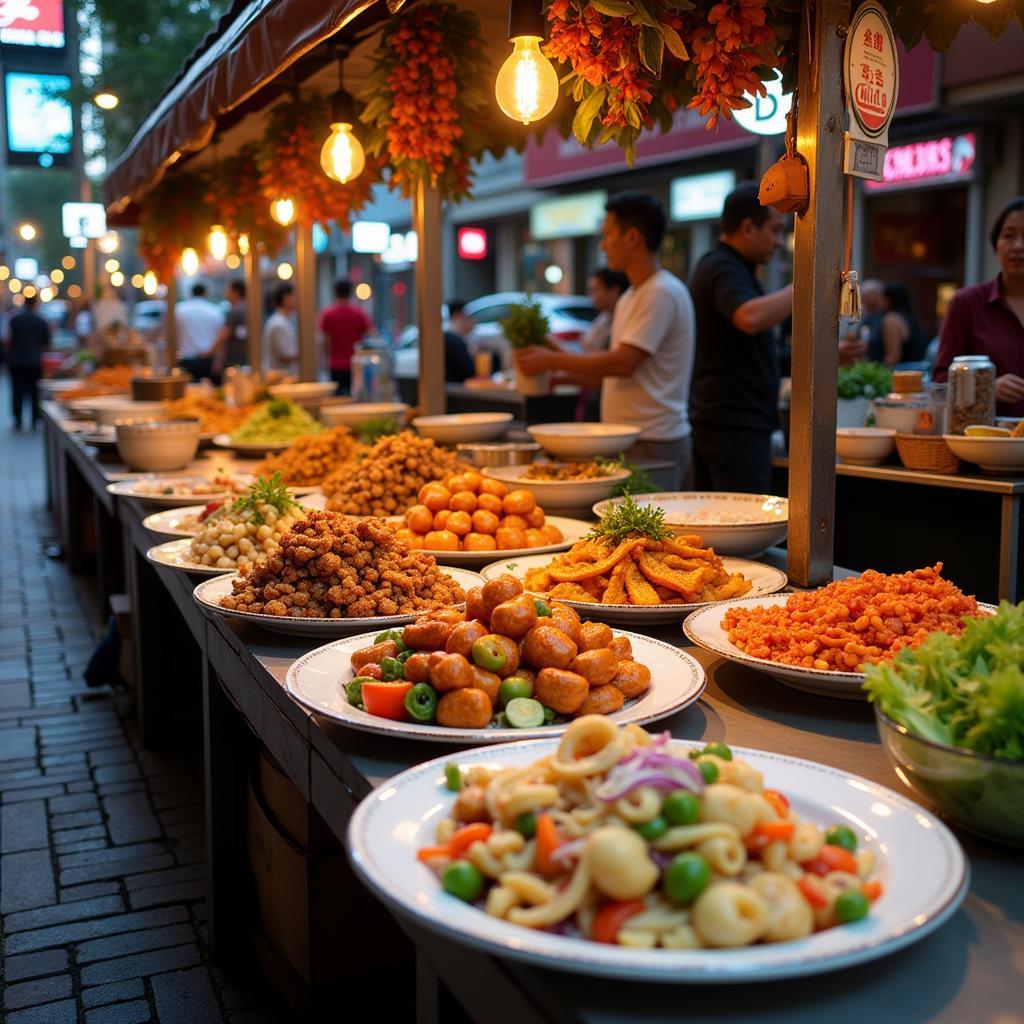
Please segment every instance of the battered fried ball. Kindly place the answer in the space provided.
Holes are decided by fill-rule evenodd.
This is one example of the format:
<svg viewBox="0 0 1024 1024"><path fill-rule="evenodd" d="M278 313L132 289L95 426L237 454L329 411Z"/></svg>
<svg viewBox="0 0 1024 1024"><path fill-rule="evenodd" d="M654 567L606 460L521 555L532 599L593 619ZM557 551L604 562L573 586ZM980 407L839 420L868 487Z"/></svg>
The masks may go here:
<svg viewBox="0 0 1024 1024"><path fill-rule="evenodd" d="M523 587L519 580L507 573L485 583L482 589L482 600L487 612L488 616L496 606L523 594Z"/></svg>
<svg viewBox="0 0 1024 1024"><path fill-rule="evenodd" d="M612 630L607 624L588 621L581 624L579 637L577 641L580 651L586 651L609 647L614 637Z"/></svg>
<svg viewBox="0 0 1024 1024"><path fill-rule="evenodd" d="M416 650L436 651L444 648L450 636L456 627L450 622L422 619L405 627L402 634L402 641L406 647Z"/></svg>
<svg viewBox="0 0 1024 1024"><path fill-rule="evenodd" d="M438 652L421 652L413 653L406 661L404 671L404 679L415 684L429 681L432 668L443 655Z"/></svg>
<svg viewBox="0 0 1024 1024"><path fill-rule="evenodd" d="M551 623L567 634L578 645L581 625L581 621L576 611L567 605L557 602L550 602Z"/></svg>
<svg viewBox="0 0 1024 1024"><path fill-rule="evenodd" d="M522 594L517 597L497 605L491 612L490 622L493 632L518 639L526 635L538 622L538 615L534 599L528 595Z"/></svg>
<svg viewBox="0 0 1024 1024"><path fill-rule="evenodd" d="M461 654L445 654L436 661L431 668L430 675L430 682L438 692L447 692L472 686L474 678L473 667L469 661Z"/></svg>
<svg viewBox="0 0 1024 1024"><path fill-rule="evenodd" d="M619 669L610 684L620 690L625 698L630 699L640 696L649 689L651 681L651 672L647 666L634 661L620 661Z"/></svg>
<svg viewBox="0 0 1024 1024"><path fill-rule="evenodd" d="M577 647L571 638L560 629L550 625L542 624L532 629L523 640L522 651L523 660L537 669L551 668L566 669L577 655Z"/></svg>
<svg viewBox="0 0 1024 1024"><path fill-rule="evenodd" d="M482 622L486 625L489 621L489 614L490 610L484 601L482 594L482 588L475 587L466 592L466 606L465 615L467 620L478 620Z"/></svg>
<svg viewBox="0 0 1024 1024"><path fill-rule="evenodd" d="M474 687L468 687L446 693L439 701L436 714L438 724L450 728L469 728L482 729L488 726L493 712L492 703L485 692Z"/></svg>
<svg viewBox="0 0 1024 1024"><path fill-rule="evenodd" d="M621 690L611 684L593 687L589 692L583 703L575 713L577 717L589 714L597 714L606 715L611 714L621 709L625 702L625 697Z"/></svg>
<svg viewBox="0 0 1024 1024"><path fill-rule="evenodd" d="M473 664L473 679L471 686L484 691L493 705L497 704L500 690L501 679L497 674L485 670Z"/></svg>
<svg viewBox="0 0 1024 1024"><path fill-rule="evenodd" d="M472 646L475 641L488 634L489 630L481 621L473 619L456 625L449 636L445 647L446 653L458 653L469 659Z"/></svg>
<svg viewBox="0 0 1024 1024"><path fill-rule="evenodd" d="M631 643L628 637L621 636L616 636L605 645L621 660L632 660L632 650Z"/></svg>
<svg viewBox="0 0 1024 1024"><path fill-rule="evenodd" d="M443 575L432 557L408 548L384 521L372 519L358 520L328 511L312 511L281 538L279 550L271 557L243 570L232 586L232 593L221 599L221 606L229 610L299 618L339 618L385 616L449 609L464 602L464 592L450 577Z"/></svg>
<svg viewBox="0 0 1024 1024"><path fill-rule="evenodd" d="M589 682L582 676L567 670L555 668L544 668L538 673L534 686L534 698L559 714L573 714L582 706L590 690Z"/></svg>
<svg viewBox="0 0 1024 1024"><path fill-rule="evenodd" d="M620 661L609 648L600 648L592 650L580 652L570 665L569 669L585 677L592 687L599 687L610 683L618 672Z"/></svg>

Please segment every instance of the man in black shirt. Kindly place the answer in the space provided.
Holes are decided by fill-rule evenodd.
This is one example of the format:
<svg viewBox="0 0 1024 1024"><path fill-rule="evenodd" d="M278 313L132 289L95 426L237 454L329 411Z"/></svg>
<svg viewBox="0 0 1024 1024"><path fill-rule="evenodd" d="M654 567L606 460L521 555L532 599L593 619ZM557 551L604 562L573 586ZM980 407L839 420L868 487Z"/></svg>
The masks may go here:
<svg viewBox="0 0 1024 1024"><path fill-rule="evenodd" d="M465 303L459 299L449 301L449 326L444 332L445 356L445 382L461 383L475 375L474 363L466 340L475 325L473 318L465 312Z"/></svg>
<svg viewBox="0 0 1024 1024"><path fill-rule="evenodd" d="M12 410L15 430L21 430L23 406L26 398L30 400L33 428L39 422L39 410L37 384L42 375L42 352L49 346L50 332L46 321L35 312L37 298L33 295L25 298L22 311L10 318L8 330L9 334L8 361L12 386Z"/></svg>
<svg viewBox="0 0 1024 1024"><path fill-rule="evenodd" d="M771 433L780 426L777 409L780 370L775 328L792 313L792 285L766 295L755 275L757 266L768 262L783 243L784 218L774 208L760 206L755 183L742 183L725 199L719 241L700 259L689 282L696 313L696 351L690 402L690 419L693 431L694 486L699 490L735 491L756 493L769 491L771 476Z"/></svg>

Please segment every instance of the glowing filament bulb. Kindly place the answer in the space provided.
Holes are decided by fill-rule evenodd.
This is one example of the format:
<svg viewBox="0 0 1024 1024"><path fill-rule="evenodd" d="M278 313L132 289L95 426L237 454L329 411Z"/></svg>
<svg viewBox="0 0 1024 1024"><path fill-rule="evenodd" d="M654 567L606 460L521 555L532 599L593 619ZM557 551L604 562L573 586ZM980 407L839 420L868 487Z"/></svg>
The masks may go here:
<svg viewBox="0 0 1024 1024"><path fill-rule="evenodd" d="M499 71L495 85L496 98L501 109L511 119L519 121L525 125L543 118L553 109L558 97L558 75L551 63L540 50L540 36L518 36L513 40L514 49Z"/></svg>
<svg viewBox="0 0 1024 1024"><path fill-rule="evenodd" d="M182 251L181 258L181 268L184 274L189 277L193 277L198 273L200 266L200 260L197 251L191 247L187 247Z"/></svg>
<svg viewBox="0 0 1024 1024"><path fill-rule="evenodd" d="M273 200L270 205L270 212L273 219L279 224L286 227L290 225L294 222L296 214L295 201L290 197L280 197Z"/></svg>
<svg viewBox="0 0 1024 1024"><path fill-rule="evenodd" d="M325 174L330 178L344 184L359 176L365 167L365 155L362 145L352 132L352 124L343 122L331 123L331 132L321 150L321 165Z"/></svg>
<svg viewBox="0 0 1024 1024"><path fill-rule="evenodd" d="M227 254L228 246L228 238L223 226L216 224L210 228L208 239L208 248L211 256L219 262L223 262Z"/></svg>

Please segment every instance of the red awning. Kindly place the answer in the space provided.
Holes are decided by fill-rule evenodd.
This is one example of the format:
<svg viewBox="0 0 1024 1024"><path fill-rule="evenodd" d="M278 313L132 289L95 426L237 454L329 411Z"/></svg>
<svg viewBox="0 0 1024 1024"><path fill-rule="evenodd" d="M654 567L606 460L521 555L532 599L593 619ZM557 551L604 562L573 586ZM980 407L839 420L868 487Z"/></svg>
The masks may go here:
<svg viewBox="0 0 1024 1024"><path fill-rule="evenodd" d="M375 0L238 0L188 59L179 74L141 126L104 181L103 198L112 219L131 220L125 214L131 204L139 202L173 164L186 155L203 149L210 141L220 120L256 96L266 85L374 4ZM386 6L379 4L379 16L386 16Z"/></svg>

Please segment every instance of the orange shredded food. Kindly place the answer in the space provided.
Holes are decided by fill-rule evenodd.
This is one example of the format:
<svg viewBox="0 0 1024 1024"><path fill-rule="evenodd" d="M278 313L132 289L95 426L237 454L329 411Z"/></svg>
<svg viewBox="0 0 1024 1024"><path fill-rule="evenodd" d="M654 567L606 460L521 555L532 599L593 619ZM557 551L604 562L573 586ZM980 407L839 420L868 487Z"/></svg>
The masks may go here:
<svg viewBox="0 0 1024 1024"><path fill-rule="evenodd" d="M727 610L721 623L733 644L750 656L785 664L823 670L858 671L865 665L890 660L900 648L917 646L931 633L939 630L958 637L963 629L963 616L978 615L978 600L961 592L955 585L941 577L942 563L930 567L890 576L871 569L860 576L837 581L819 590L793 594L784 605L771 607L733 608Z"/></svg>

